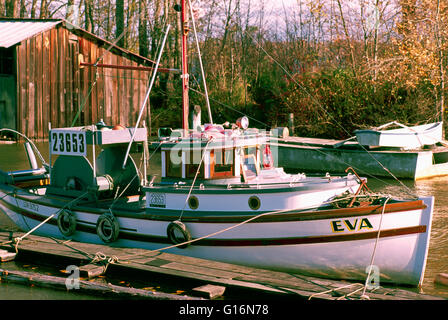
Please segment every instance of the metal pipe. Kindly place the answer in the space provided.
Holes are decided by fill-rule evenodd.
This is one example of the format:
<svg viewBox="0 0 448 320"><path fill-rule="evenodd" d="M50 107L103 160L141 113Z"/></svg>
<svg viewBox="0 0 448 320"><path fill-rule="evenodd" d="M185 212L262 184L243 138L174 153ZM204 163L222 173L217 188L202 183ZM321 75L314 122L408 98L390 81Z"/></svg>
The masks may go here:
<svg viewBox="0 0 448 320"><path fill-rule="evenodd" d="M159 54L150 84L146 95L142 106L140 110L136 124L134 129L132 133L131 139L127 148L123 163L122 168L125 169L128 157L129 157L130 149L133 141L144 110L154 83L157 72L165 44L169 30L171 26L168 24L163 40Z"/></svg>
<svg viewBox="0 0 448 320"><path fill-rule="evenodd" d="M26 151L27 156L31 169L38 169L38 166L36 158L31 146L32 145L28 142L25 142L24 146Z"/></svg>
<svg viewBox="0 0 448 320"><path fill-rule="evenodd" d="M95 67L102 68L120 69L127 70L148 71L152 71L156 68L152 67L136 66L114 65L116 64L100 64L81 62L80 65L81 66ZM168 73L180 73L182 72L178 69L170 68L158 68L157 72Z"/></svg>
<svg viewBox="0 0 448 320"><path fill-rule="evenodd" d="M188 126L189 108L189 93L188 95L189 87L189 79L187 57L188 51L187 44L187 35L189 30L188 28L186 16L186 5L185 0L181 0L181 20L182 44L181 48L182 52L182 72L181 76L182 80L182 120L183 136L187 135L189 124Z"/></svg>

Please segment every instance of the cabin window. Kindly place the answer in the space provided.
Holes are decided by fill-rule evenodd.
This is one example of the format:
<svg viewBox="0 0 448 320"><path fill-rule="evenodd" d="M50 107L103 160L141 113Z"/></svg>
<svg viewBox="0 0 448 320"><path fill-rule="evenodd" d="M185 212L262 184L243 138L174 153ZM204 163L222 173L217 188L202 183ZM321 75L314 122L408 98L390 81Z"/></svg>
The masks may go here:
<svg viewBox="0 0 448 320"><path fill-rule="evenodd" d="M255 146L251 147L248 147L243 149L242 163L241 164L242 174L245 182L246 182L254 178L259 174L260 166L259 162L260 156L259 147Z"/></svg>
<svg viewBox="0 0 448 320"><path fill-rule="evenodd" d="M191 151L186 153L186 178L194 178L196 175L199 165L201 165L200 168L197 178L204 178L204 168L205 164L203 160L201 164L203 153L199 151Z"/></svg>
<svg viewBox="0 0 448 320"><path fill-rule="evenodd" d="M166 175L167 177L171 177L182 178L182 170L181 151L179 150L172 150L168 152L167 151L167 156L165 160L166 166ZM175 161L172 160L174 159Z"/></svg>
<svg viewBox="0 0 448 320"><path fill-rule="evenodd" d="M248 155L245 155L243 159L242 166L242 172L245 183L246 182L256 177L259 173L259 165L256 160L255 156L252 154Z"/></svg>
<svg viewBox="0 0 448 320"><path fill-rule="evenodd" d="M255 146L251 146L249 147L243 148L244 157L245 156L251 156L253 155L258 162L259 148L260 147Z"/></svg>
<svg viewBox="0 0 448 320"><path fill-rule="evenodd" d="M231 177L235 177L234 168L234 149L214 149L211 153L211 178Z"/></svg>

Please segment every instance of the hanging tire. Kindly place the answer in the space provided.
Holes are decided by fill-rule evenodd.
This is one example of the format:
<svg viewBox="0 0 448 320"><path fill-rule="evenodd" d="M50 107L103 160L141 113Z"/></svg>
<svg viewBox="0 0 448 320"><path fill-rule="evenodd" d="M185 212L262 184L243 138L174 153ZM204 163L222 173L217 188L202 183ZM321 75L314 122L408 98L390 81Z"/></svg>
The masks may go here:
<svg viewBox="0 0 448 320"><path fill-rule="evenodd" d="M109 214L103 214L98 218L96 226L96 230L98 235L102 241L106 243L110 243L115 241L118 239L119 231L119 225L117 220L113 215Z"/></svg>
<svg viewBox="0 0 448 320"><path fill-rule="evenodd" d="M57 221L58 227L61 233L65 236L71 236L76 230L76 218L74 213L69 210L64 209L60 212L58 216Z"/></svg>
<svg viewBox="0 0 448 320"><path fill-rule="evenodd" d="M191 234L183 223L177 220L170 223L167 228L167 234L168 238L172 243L176 245L180 243L186 242L191 240ZM189 243L181 245L177 247L179 248L185 248L189 246Z"/></svg>

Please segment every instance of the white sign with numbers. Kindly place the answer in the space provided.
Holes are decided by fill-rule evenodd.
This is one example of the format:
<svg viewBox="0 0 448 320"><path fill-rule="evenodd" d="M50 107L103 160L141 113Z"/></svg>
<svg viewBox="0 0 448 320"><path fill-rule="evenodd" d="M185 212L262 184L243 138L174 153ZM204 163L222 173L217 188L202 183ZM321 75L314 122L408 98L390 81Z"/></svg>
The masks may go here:
<svg viewBox="0 0 448 320"><path fill-rule="evenodd" d="M50 150L52 154L64 155L85 156L87 155L86 132L80 131L75 131L61 130L55 129L50 131L50 137L51 145L50 143L51 148Z"/></svg>

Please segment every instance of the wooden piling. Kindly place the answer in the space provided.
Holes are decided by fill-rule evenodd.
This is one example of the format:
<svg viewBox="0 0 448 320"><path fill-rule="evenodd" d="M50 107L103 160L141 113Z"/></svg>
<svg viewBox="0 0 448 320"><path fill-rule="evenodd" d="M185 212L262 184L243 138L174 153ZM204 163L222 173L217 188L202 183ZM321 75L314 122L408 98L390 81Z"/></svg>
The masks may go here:
<svg viewBox="0 0 448 320"><path fill-rule="evenodd" d="M14 260L16 256L16 253L10 252L6 250L0 250L0 262L6 262Z"/></svg>
<svg viewBox="0 0 448 320"><path fill-rule="evenodd" d="M193 294L208 299L215 299L223 296L224 293L226 288L223 286L219 286L208 284L207 285L201 286L193 289Z"/></svg>
<svg viewBox="0 0 448 320"><path fill-rule="evenodd" d="M83 266L79 267L80 277L91 279L99 276L104 275L104 274L106 270L106 266L104 265L90 264L88 264Z"/></svg>

